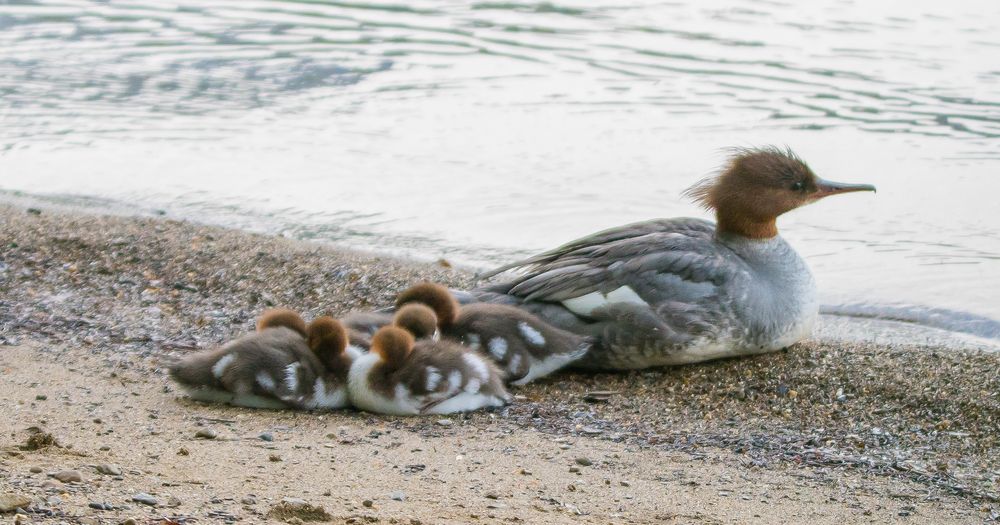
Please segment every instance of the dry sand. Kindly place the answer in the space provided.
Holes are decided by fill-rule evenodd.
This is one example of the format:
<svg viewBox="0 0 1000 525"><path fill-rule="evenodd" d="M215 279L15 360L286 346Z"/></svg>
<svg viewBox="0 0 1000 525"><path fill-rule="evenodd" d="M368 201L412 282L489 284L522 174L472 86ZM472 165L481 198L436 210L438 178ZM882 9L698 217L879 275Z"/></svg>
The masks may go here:
<svg viewBox="0 0 1000 525"><path fill-rule="evenodd" d="M508 409L440 419L382 417L349 411L323 414L252 410L192 403L174 391L162 368L164 358L212 346L251 329L254 316L269 305L291 306L312 315L389 303L397 290L422 277L467 287L470 274L438 264L417 264L275 238L166 220L104 217L44 208L37 213L15 205L0 205L0 445L0 498L22 496L31 499L25 519L35 522L97 523L146 522L263 522L283 498L299 498L326 510L332 522L375 523L979 523L999 516L1000 355L936 347L807 342L775 355L627 374L565 373L516 391L519 400ZM64 470L79 470L83 481L57 484L47 475ZM59 444L26 451L25 442L44 443L37 431L51 434ZM156 507L133 501L139 492L153 497ZM213 430L214 440L194 437L199 430ZM613 391L606 399L587 392Z"/></svg>

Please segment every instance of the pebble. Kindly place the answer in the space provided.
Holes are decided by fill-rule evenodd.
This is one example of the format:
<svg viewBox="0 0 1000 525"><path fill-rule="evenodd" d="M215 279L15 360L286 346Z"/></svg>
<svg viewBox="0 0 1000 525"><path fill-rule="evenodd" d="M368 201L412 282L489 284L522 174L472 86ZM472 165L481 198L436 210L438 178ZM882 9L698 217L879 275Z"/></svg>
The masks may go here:
<svg viewBox="0 0 1000 525"><path fill-rule="evenodd" d="M158 503L156 499L152 495L145 493L140 492L132 496L132 501L146 505L152 506L156 506Z"/></svg>
<svg viewBox="0 0 1000 525"><path fill-rule="evenodd" d="M373 501L368 499L367 499L362 502L362 505L367 508L371 508L373 505Z"/></svg>
<svg viewBox="0 0 1000 525"><path fill-rule="evenodd" d="M47 400L47 395L43 394L39 394L35 396L35 398L36 400L43 401Z"/></svg>
<svg viewBox="0 0 1000 525"><path fill-rule="evenodd" d="M138 521L133 518L128 518L121 523L121 525L138 525Z"/></svg>
<svg viewBox="0 0 1000 525"><path fill-rule="evenodd" d="M29 469L31 473L40 473L44 470L42 468L37 466L34 466Z"/></svg>
<svg viewBox="0 0 1000 525"><path fill-rule="evenodd" d="M591 466L592 462L589 458L585 457L578 457L574 460L576 464L582 466Z"/></svg>
<svg viewBox="0 0 1000 525"><path fill-rule="evenodd" d="M114 476L122 476L122 469L118 465L110 464L100 464L95 467L98 473Z"/></svg>
<svg viewBox="0 0 1000 525"><path fill-rule="evenodd" d="M18 508L26 507L31 504L32 499L24 495L11 493L9 494L0 494L0 512L11 512Z"/></svg>
<svg viewBox="0 0 1000 525"><path fill-rule="evenodd" d="M287 504L285 505L296 507L302 507L308 504L304 499L291 497L286 497L282 499L282 503Z"/></svg>
<svg viewBox="0 0 1000 525"><path fill-rule="evenodd" d="M40 484L41 488L46 489L62 489L63 483L59 481L54 479L50 479L45 481Z"/></svg>
<svg viewBox="0 0 1000 525"><path fill-rule="evenodd" d="M405 501L406 499L406 494L402 491L395 491L390 494L390 499L394 500L395 501Z"/></svg>
<svg viewBox="0 0 1000 525"><path fill-rule="evenodd" d="M270 456L269 454L269 460L272 462L280 462L283 460L282 459L279 455L275 454L271 454Z"/></svg>
<svg viewBox="0 0 1000 525"><path fill-rule="evenodd" d="M207 439L214 439L218 436L215 430L207 428L203 428L196 431L195 436L196 438Z"/></svg>
<svg viewBox="0 0 1000 525"><path fill-rule="evenodd" d="M104 445L99 448L100 451L110 451L111 449L111 447L107 445Z"/></svg>
<svg viewBox="0 0 1000 525"><path fill-rule="evenodd" d="M485 495L486 498L496 500L500 497L498 493L494 491L488 491Z"/></svg>
<svg viewBox="0 0 1000 525"><path fill-rule="evenodd" d="M580 468L575 466L571 466L570 468L569 466L569 472L572 473L577 473L581 472Z"/></svg>
<svg viewBox="0 0 1000 525"><path fill-rule="evenodd" d="M174 496L170 496L167 500L166 505L166 507L173 508L179 507L181 504L181 500L178 498Z"/></svg>
<svg viewBox="0 0 1000 525"><path fill-rule="evenodd" d="M88 507L93 509L100 510L114 510L113 506L109 504L97 502L88 502Z"/></svg>
<svg viewBox="0 0 1000 525"><path fill-rule="evenodd" d="M595 435L603 433L603 430L590 426L584 426L581 430L583 433L591 435Z"/></svg>
<svg viewBox="0 0 1000 525"><path fill-rule="evenodd" d="M453 421L450 419L440 419L436 421L436 424L440 426L449 427L453 425Z"/></svg>
<svg viewBox="0 0 1000 525"><path fill-rule="evenodd" d="M266 432L259 434L259 439L260 439L267 442L271 442L275 439L274 438L273 434Z"/></svg>
<svg viewBox="0 0 1000 525"><path fill-rule="evenodd" d="M52 474L52 477L64 483L77 482L83 482L82 474L78 471L74 470L63 470Z"/></svg>
<svg viewBox="0 0 1000 525"><path fill-rule="evenodd" d="M245 505L254 505L258 502L257 501L254 497L250 496L249 496L242 498L241 503Z"/></svg>

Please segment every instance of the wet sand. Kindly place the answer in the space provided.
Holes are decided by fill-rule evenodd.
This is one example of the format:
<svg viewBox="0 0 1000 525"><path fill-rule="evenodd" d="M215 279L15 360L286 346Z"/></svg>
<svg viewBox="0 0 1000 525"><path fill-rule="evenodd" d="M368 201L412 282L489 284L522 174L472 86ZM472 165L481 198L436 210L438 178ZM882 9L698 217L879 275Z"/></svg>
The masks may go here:
<svg viewBox="0 0 1000 525"><path fill-rule="evenodd" d="M416 263L282 239L155 218L108 217L49 207L30 210L17 203L0 205L0 418L9 423L0 441L0 494L32 498L27 518L36 522L109 523L165 517L180 522L266 521L268 512L286 496L323 507L334 523L574 522L593 523L887 523L978 523L1000 514L1000 355L924 338L907 343L905 334L882 344L827 339L803 342L784 353L659 370L616 374L564 373L516 391L518 401L506 409L440 419L381 417L350 411L321 414L252 410L192 403L175 392L162 368L166 358L214 346L251 329L256 315L269 306L291 306L311 316L389 304L396 292L417 279L433 279L458 287L471 285L471 273L442 263ZM22 451L33 427L52 435L59 445ZM49 472L79 470L84 481L44 487ZM156 507L131 501L141 491L156 500ZM213 440L194 437L207 428L217 434Z"/></svg>

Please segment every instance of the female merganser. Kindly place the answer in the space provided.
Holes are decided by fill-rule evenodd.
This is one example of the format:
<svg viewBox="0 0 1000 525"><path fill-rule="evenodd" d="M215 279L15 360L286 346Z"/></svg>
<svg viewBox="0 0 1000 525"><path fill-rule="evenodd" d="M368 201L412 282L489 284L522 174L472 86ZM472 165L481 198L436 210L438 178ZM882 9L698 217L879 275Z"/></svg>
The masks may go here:
<svg viewBox="0 0 1000 525"><path fill-rule="evenodd" d="M400 309L400 313L418 303L429 305L436 313L440 330L445 337L452 338L473 350L482 350L497 363L504 375L505 380L516 385L522 385L560 369L583 357L591 346L590 338L574 334L554 327L528 312L509 305L477 303L460 307L446 287L434 283L424 282L413 286L400 294L396 303L407 305Z"/></svg>
<svg viewBox="0 0 1000 525"><path fill-rule="evenodd" d="M371 352L356 359L350 370L348 383L351 402L355 407L372 412L393 415L444 414L505 405L510 399L501 379L499 370L487 358L454 344L426 339L416 343L410 332L395 326L387 326L380 329L372 339Z"/></svg>
<svg viewBox="0 0 1000 525"><path fill-rule="evenodd" d="M598 338L598 343L576 366L603 369L632 369L697 362L721 357L777 351L808 337L818 312L815 284L807 265L778 234L776 218L784 213L827 196L856 191L875 191L874 185L834 183L820 179L788 149L766 148L737 151L720 174L693 185L686 194L716 214L717 224L694 218L657 219L606 230L488 273L487 277L516 267L526 272L512 281L475 290L471 294L480 301L515 304L564 329Z"/></svg>

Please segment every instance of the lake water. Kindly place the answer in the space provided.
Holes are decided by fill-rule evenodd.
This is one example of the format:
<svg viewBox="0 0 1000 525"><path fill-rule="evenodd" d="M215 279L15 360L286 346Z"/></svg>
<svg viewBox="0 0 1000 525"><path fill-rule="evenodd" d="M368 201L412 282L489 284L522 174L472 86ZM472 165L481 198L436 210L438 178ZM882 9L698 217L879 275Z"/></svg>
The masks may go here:
<svg viewBox="0 0 1000 525"><path fill-rule="evenodd" d="M789 145L826 179L876 184L880 193L839 196L789 214L780 221L783 233L812 264L828 311L890 316L1000 339L1000 5L1000 1L792 2L413 1L394 3L299 1L24 1L0 2L0 192L23 192L76 203L144 212L161 209L169 216L485 267L533 253L600 229L647 218L705 214L680 196L683 189L720 166L727 146Z"/></svg>

